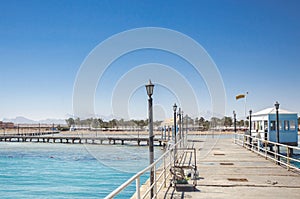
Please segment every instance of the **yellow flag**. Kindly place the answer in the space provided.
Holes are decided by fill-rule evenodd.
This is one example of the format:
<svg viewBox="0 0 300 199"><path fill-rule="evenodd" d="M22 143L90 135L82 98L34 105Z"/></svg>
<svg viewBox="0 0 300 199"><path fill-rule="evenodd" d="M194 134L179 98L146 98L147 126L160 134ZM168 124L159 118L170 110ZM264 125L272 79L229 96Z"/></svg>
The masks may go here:
<svg viewBox="0 0 300 199"><path fill-rule="evenodd" d="M243 94L238 95L236 96L236 100L243 98L245 98L245 95Z"/></svg>

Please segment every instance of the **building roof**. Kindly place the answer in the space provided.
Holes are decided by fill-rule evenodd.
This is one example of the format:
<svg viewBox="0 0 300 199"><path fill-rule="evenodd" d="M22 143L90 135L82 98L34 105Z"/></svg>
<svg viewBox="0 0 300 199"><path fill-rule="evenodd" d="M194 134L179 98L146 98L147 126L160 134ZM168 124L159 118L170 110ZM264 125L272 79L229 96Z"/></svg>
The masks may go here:
<svg viewBox="0 0 300 199"><path fill-rule="evenodd" d="M272 114L276 114L276 110L275 107L271 107L273 108L267 108L252 114L252 116L258 116ZM279 109L279 114L297 114L296 112L292 112L284 109Z"/></svg>
<svg viewBox="0 0 300 199"><path fill-rule="evenodd" d="M168 118L164 120L161 124L161 126L173 126L174 124L174 118ZM177 122L178 125L178 119L176 120Z"/></svg>

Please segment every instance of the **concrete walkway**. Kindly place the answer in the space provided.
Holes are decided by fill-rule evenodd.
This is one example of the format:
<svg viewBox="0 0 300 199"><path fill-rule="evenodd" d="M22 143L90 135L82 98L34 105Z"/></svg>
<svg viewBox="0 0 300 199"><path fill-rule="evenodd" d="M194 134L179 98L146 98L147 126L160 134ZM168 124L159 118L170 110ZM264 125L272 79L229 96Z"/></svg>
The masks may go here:
<svg viewBox="0 0 300 199"><path fill-rule="evenodd" d="M199 172L200 178L197 183L196 190L190 189L176 190L172 187L165 188L158 196L158 198L198 198L228 198L232 199L237 198L291 198L300 198L300 175L296 173L287 170L264 158L253 153L244 148L233 143L233 140L228 138L221 138L215 135L213 139L211 136L198 138L198 137L190 138L190 142L193 143L197 151L197 165Z"/></svg>

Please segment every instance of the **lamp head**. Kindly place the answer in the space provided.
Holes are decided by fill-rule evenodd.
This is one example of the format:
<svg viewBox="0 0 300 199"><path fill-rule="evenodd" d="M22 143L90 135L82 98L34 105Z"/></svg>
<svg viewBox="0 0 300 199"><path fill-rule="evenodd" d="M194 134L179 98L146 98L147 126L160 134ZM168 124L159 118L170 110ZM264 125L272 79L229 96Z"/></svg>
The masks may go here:
<svg viewBox="0 0 300 199"><path fill-rule="evenodd" d="M275 104L274 104L277 111L279 109L279 105L280 105L277 100Z"/></svg>
<svg viewBox="0 0 300 199"><path fill-rule="evenodd" d="M150 79L149 82L145 87L146 87L147 94L149 97L150 99L153 93L154 86L151 81Z"/></svg>
<svg viewBox="0 0 300 199"><path fill-rule="evenodd" d="M173 106L173 111L176 112L177 106L175 102Z"/></svg>

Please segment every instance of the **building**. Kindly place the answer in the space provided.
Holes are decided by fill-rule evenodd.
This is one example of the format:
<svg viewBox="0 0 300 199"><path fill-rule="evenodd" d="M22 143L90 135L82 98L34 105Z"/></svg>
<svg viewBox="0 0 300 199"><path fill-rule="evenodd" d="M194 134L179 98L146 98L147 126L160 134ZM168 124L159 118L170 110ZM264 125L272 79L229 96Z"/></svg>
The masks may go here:
<svg viewBox="0 0 300 199"><path fill-rule="evenodd" d="M276 111L275 107L273 108L268 108L252 114L251 121L251 132L252 136L256 136L268 141L277 142L276 135ZM288 111L283 109L279 109L279 143L295 146L299 145L298 144L298 114L293 112Z"/></svg>
<svg viewBox="0 0 300 199"><path fill-rule="evenodd" d="M0 121L0 127L1 129L10 128L15 128L15 127L14 123L10 122L4 122Z"/></svg>

